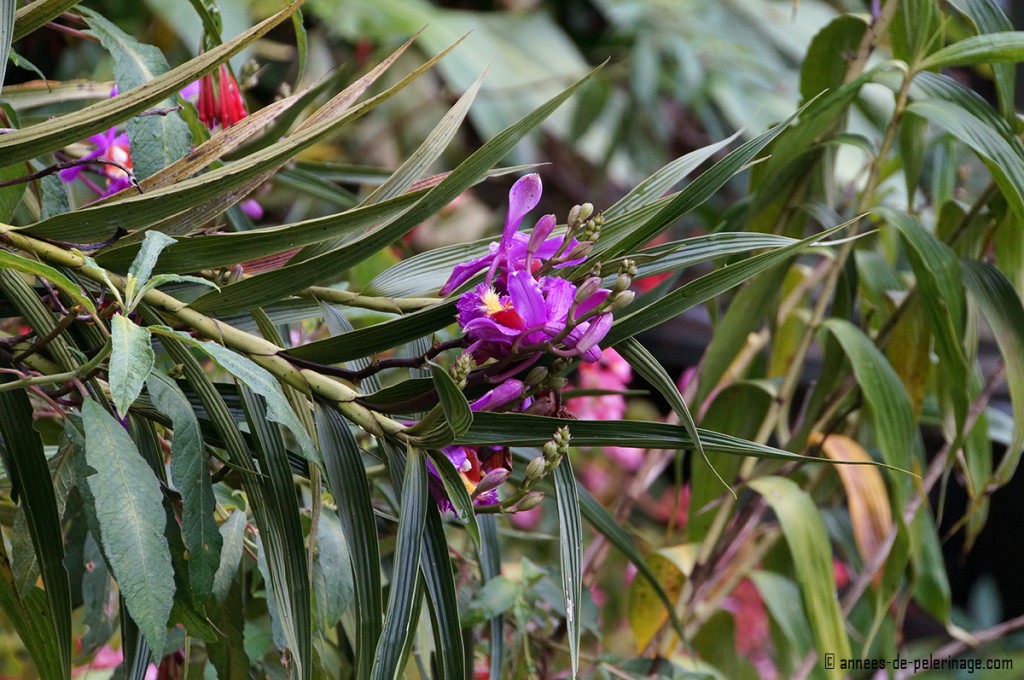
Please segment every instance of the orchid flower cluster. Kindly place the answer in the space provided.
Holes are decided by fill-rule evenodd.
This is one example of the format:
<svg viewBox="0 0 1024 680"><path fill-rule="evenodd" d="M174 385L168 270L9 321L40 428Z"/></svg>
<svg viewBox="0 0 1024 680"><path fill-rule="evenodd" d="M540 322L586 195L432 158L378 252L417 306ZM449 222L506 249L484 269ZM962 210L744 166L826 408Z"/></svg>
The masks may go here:
<svg viewBox="0 0 1024 680"><path fill-rule="evenodd" d="M507 407L536 412L552 401L558 403L557 392L566 380L544 366L533 367L522 381L514 377L528 369L546 355L554 355L560 367L577 358L587 363L597 362L603 354L600 345L611 327L613 313L634 299L629 287L636 270L631 262L624 263L612 288L604 288L600 265L595 265L579 284L557 275L557 271L584 264L600 231L602 220L590 204L576 206L570 211L566 232L555 236L556 218L552 213L540 217L530 234L519 231L523 218L539 204L542 186L539 174L528 174L514 183L509 195L509 207L501 239L489 246L487 254L456 266L439 293L443 296L452 294L482 271L484 280L458 297L456 318L467 340L466 352L457 363L465 368L466 361L480 365L488 381L501 384L470 405L473 410L484 411ZM534 507L540 502L540 494L529 487L555 466L568 449L569 433L562 427L529 467L526 478L514 495L499 504L497 490L511 472L510 458L505 447L450 446L444 449L477 505L516 512ZM451 503L437 479L431 485L440 508L451 509Z"/></svg>

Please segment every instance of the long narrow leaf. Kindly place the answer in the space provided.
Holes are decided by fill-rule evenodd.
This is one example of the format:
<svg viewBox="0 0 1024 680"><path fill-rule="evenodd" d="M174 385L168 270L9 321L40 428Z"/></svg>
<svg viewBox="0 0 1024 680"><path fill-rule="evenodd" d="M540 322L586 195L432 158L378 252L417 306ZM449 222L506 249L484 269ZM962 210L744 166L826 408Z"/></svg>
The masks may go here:
<svg viewBox="0 0 1024 680"><path fill-rule="evenodd" d="M559 522L559 549L566 620L573 678L577 677L579 666L579 646L581 626L580 620L582 591L582 524L580 514L580 506L575 477L572 470L568 456L564 456L553 473Z"/></svg>

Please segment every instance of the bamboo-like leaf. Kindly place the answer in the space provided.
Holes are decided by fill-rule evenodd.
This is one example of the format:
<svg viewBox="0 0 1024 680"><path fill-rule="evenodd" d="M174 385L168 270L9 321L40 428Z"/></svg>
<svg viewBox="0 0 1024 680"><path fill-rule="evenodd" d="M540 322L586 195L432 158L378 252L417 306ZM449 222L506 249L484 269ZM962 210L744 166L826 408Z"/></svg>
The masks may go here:
<svg viewBox="0 0 1024 680"><path fill-rule="evenodd" d="M534 128L556 109L592 75L593 71L513 125L492 138L448 175L421 200L384 229L379 229L349 244L342 250L326 254L237 283L218 294L208 294L195 301L191 306L205 313L222 313L242 307L252 307L313 285L339 273L407 233L462 192L495 163L505 156L525 134Z"/></svg>
<svg viewBox="0 0 1024 680"><path fill-rule="evenodd" d="M138 178L146 178L187 154L191 147L191 135L187 125L177 111L171 110L162 115L133 117L128 121L127 130L131 147L132 170ZM101 45L113 56L113 69L119 89L126 92L154 80L169 70L166 58L160 50L153 46L142 44L97 13L85 8L81 8L93 34L99 38ZM161 104L166 107L174 105L172 101L166 100Z"/></svg>
<svg viewBox="0 0 1024 680"><path fill-rule="evenodd" d="M496 518L490 514L479 518L479 522L481 534L481 545L479 551L482 580L489 582L501 576L501 560L500 543L498 537ZM506 651L503 620L503 615L499 613L490 619L489 626L489 680L500 680Z"/></svg>
<svg viewBox="0 0 1024 680"><path fill-rule="evenodd" d="M430 369L435 388L447 422L456 438L467 432L473 421L473 413L465 396L445 369L431 362Z"/></svg>
<svg viewBox="0 0 1024 680"><path fill-rule="evenodd" d="M214 342L201 342L182 332L177 332L165 327L156 327L152 329L161 335L175 338L201 350L216 362L219 366L233 375L242 383L266 400L270 419L287 427L299 443L301 450L312 463L319 463L319 455L310 437L289 404L279 384L271 374L248 358Z"/></svg>
<svg viewBox="0 0 1024 680"><path fill-rule="evenodd" d="M832 654L839 658L850 658L850 647L837 597L828 534L812 499L793 481L780 477L764 477L751 482L750 486L764 497L771 507L779 521L793 560L797 582L803 595L804 609L820 657L824 658L825 653ZM844 676L838 668L826 668L827 676L838 679Z"/></svg>
<svg viewBox="0 0 1024 680"><path fill-rule="evenodd" d="M87 399L81 407L86 443L86 461L94 472L87 478L90 491L95 500L96 518L102 530L103 548L128 610L152 649L163 650L174 592L174 584L170 552L164 535L165 517L159 483L148 464L142 459L134 443L120 423L95 401Z"/></svg>
<svg viewBox="0 0 1024 680"><path fill-rule="evenodd" d="M218 603L222 603L229 593L232 584L235 580L243 553L245 532L247 519L245 510L235 510L219 528L221 549L219 563L216 570L212 587L212 595Z"/></svg>
<svg viewBox="0 0 1024 680"><path fill-rule="evenodd" d="M67 295L73 301L92 313L96 312L95 305L82 288L56 269L40 262L30 260L0 249L0 267L12 269L23 273L41 277L49 281Z"/></svg>
<svg viewBox="0 0 1024 680"><path fill-rule="evenodd" d="M370 678L371 665L382 627L381 617L382 607L379 548L369 484L357 444L348 424L340 414L326 406L317 403L315 410L315 422L323 454L328 484L338 506L338 512L352 558L356 611L356 678Z"/></svg>
<svg viewBox="0 0 1024 680"><path fill-rule="evenodd" d="M317 616L322 633L332 630L352 603L354 591L351 557L341 524L336 513L331 509L326 507L322 509L317 529L316 557L314 565L313 582Z"/></svg>
<svg viewBox="0 0 1024 680"><path fill-rule="evenodd" d="M151 343L151 335L149 329L138 325L122 314L115 314L111 320L111 333L112 345L109 370L109 376L111 395L118 413L123 416L138 396L154 364L155 356Z"/></svg>
<svg viewBox="0 0 1024 680"><path fill-rule="evenodd" d="M993 331L1007 370L1007 381L1011 397L1013 416L1012 438L1006 453L995 473L995 480L1003 485L1012 478L1018 466L1024 447L1024 308L1018 295L1011 284L1001 272L986 263L972 260L962 260L964 283Z"/></svg>
<svg viewBox="0 0 1024 680"><path fill-rule="evenodd" d="M881 207L878 212L891 224L898 229L906 244L906 251L915 275L923 303L930 319L939 355L943 363L943 370L956 388L950 396L953 401L958 433L962 431L967 414L967 392L963 388L968 382L968 367L961 343L965 321L966 305L959 260L954 252L925 230L918 221L906 214Z"/></svg>
<svg viewBox="0 0 1024 680"><path fill-rule="evenodd" d="M268 409L258 397L263 395L243 382L239 387L247 422L249 426L260 471L265 477L259 481L268 512L258 523L273 594L285 640L292 653L296 677L307 679L312 677L313 665L311 634L311 592L306 560L305 543L297 508L292 477L280 429L268 420Z"/></svg>
<svg viewBox="0 0 1024 680"><path fill-rule="evenodd" d="M2 92L2 88L5 76L11 45L14 39L15 19L15 3L11 2L5 2L0 5L0 92Z"/></svg>
<svg viewBox="0 0 1024 680"><path fill-rule="evenodd" d="M55 677L67 677L71 661L71 595L68 575L64 565L64 544L61 528L61 515L41 439L32 426L32 408L25 390L0 391L0 459L12 483L12 499L19 501L45 588L44 604L42 611L44 622L35 628L41 634L46 628L55 651L52 668L32 651L40 671L51 675L53 668L65 669ZM10 620L20 629L18 614L7 607L36 606L38 597L27 592L22 601L15 589L9 602L5 601L4 608ZM2 566L6 573L0 575L0 589L5 589L8 581L13 589L16 584L7 564ZM14 376L6 374L0 376L0 384L14 381ZM44 641L40 638L31 644L36 647Z"/></svg>
<svg viewBox="0 0 1024 680"><path fill-rule="evenodd" d="M789 245L750 257L740 262L707 274L675 290L654 302L616 320L604 343L614 345L624 339L660 324L688 309L704 302L747 280L755 274L783 262L808 246L845 228L849 222L838 226Z"/></svg>
<svg viewBox="0 0 1024 680"><path fill-rule="evenodd" d="M579 666L579 646L581 626L580 620L582 592L582 545L583 541L579 499L575 479L568 456L563 456L553 474L559 522L559 549L564 600L572 673L573 677L577 677Z"/></svg>
<svg viewBox="0 0 1024 680"><path fill-rule="evenodd" d="M296 0L284 8L235 38L206 52L139 87L120 93L118 97L101 101L73 113L53 118L27 128L0 136L0 154L11 163L27 160L56 148L75 142L102 131L160 102L200 76L211 71L221 63L264 35L287 18L302 5L303 0Z"/></svg>
<svg viewBox="0 0 1024 680"><path fill-rule="evenodd" d="M182 519L182 533L189 556L188 562L189 580L193 595L199 601L205 601L214 594L216 578L221 561L222 536L214 519L215 502L209 468L203 448L202 435L193 408L175 382L158 371L153 371L146 380L147 388L154 405L172 419L174 433L171 443L171 477L176 489L181 493L183 506ZM226 588L221 584L222 592L226 593Z"/></svg>
<svg viewBox="0 0 1024 680"><path fill-rule="evenodd" d="M920 69L937 69L953 66L1000 63L1007 62L1013 63L1024 61L1024 32L1013 31L984 34L965 38L935 52L923 60L920 65Z"/></svg>
<svg viewBox="0 0 1024 680"><path fill-rule="evenodd" d="M384 626L374 654L371 680L396 680L404 667L406 650L414 630L415 618L413 614L419 598L419 573L429 495L427 487L427 472L422 452L410 446L406 453L404 480L401 489L401 505L394 558L394 569Z"/></svg>
<svg viewBox="0 0 1024 680"><path fill-rule="evenodd" d="M44 25L78 3L81 0L38 0L26 4L17 10L13 33L13 41L17 41Z"/></svg>
<svg viewBox="0 0 1024 680"><path fill-rule="evenodd" d="M950 4L974 24L979 34L1001 33L1014 31L1012 23L994 0L950 0ZM1001 111L1007 120L1011 120L1016 114L1016 106L1014 101L1015 87L1015 66L1011 63L995 63L991 64Z"/></svg>
<svg viewBox="0 0 1024 680"><path fill-rule="evenodd" d="M33 660L37 671L43 680L65 680L69 676L70 664L62 666L60 652L49 615L45 593L34 585L23 599L18 596L6 552L0 552L0 608L8 619Z"/></svg>
<svg viewBox="0 0 1024 680"><path fill-rule="evenodd" d="M465 522L467 531L479 548L480 538L478 519L474 510L473 502L463 480L451 461L443 452L436 449L427 449L428 456L444 487L446 493L459 518Z"/></svg>
<svg viewBox="0 0 1024 680"><path fill-rule="evenodd" d="M876 435L883 458L888 464L906 470L911 468L914 460L921 456L922 446L910 400L898 376L871 340L858 328L848 321L836 318L826 320L823 325L841 345L850 363L872 417ZM894 495L898 506L909 492L910 477L904 476L895 480Z"/></svg>
<svg viewBox="0 0 1024 680"><path fill-rule="evenodd" d="M441 517L437 506L427 501L421 560L421 569L434 621L436 651L440 658L441 677L466 677L472 670L467 664L463 642L455 581L449 554L449 550Z"/></svg>

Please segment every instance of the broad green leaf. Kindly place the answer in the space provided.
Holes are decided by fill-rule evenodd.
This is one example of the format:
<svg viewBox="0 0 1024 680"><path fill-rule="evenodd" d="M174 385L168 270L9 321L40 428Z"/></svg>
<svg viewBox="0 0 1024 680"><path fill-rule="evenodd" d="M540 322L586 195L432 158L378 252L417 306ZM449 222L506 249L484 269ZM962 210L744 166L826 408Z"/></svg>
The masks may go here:
<svg viewBox="0 0 1024 680"><path fill-rule="evenodd" d="M262 476L256 482L261 488L267 512L265 516L256 518L262 547L270 577L269 582L284 638L291 652L295 676L307 680L312 677L314 661L312 655L311 628L312 623L310 581L307 566L305 542L295 498L295 488L280 428L270 423L268 409L260 399L261 394L244 382L238 387L254 446L253 450Z"/></svg>
<svg viewBox="0 0 1024 680"><path fill-rule="evenodd" d="M68 575L63 563L65 555L61 526L61 514L40 436L33 428L32 408L26 390L0 391L0 459L12 484L11 499L20 503L21 512L18 516L24 518L45 590L43 621L36 628L41 633L46 630L55 649L54 667L65 669L57 676L66 678L71 662L71 595ZM29 606L29 598L38 599L27 591L20 605L14 605L21 599L16 588L11 594L13 604L3 606L9 618L20 630L17 615L7 606ZM33 647L43 642L41 638L29 646L40 670L54 677L47 664L37 656ZM6 573L0 575L0 589L5 588L9 578L10 587L15 588L13 575L5 563ZM2 374L0 384L15 381L14 375ZM1 361L0 365L8 367L7 361Z"/></svg>
<svg viewBox="0 0 1024 680"><path fill-rule="evenodd" d="M800 74L800 93L803 100L807 101L826 91L833 90L843 85L849 65L847 55L857 49L868 25L862 16L851 14L845 14L837 17L817 33L807 48Z"/></svg>
<svg viewBox="0 0 1024 680"><path fill-rule="evenodd" d="M352 603L354 592L354 587L350 553L341 524L336 513L328 507L322 509L317 529L317 549L313 577L314 593L316 600L316 612L321 631L325 633L332 630Z"/></svg>
<svg viewBox="0 0 1024 680"><path fill-rule="evenodd" d="M419 573L423 541L423 536L429 498L425 460L420 451L413 447L407 447L404 478L401 488L401 505L393 564L394 568L385 622L373 658L372 680L397 680L405 665L405 653L414 631L415 618L413 614L418 596Z"/></svg>
<svg viewBox="0 0 1024 680"><path fill-rule="evenodd" d="M921 69L936 69L954 66L1008 62L1012 63L1024 61L1024 32L1016 31L1004 31L969 37L938 50L923 60L920 65Z"/></svg>
<svg viewBox="0 0 1024 680"><path fill-rule="evenodd" d="M132 171L139 178L146 178L182 157L190 151L192 139L187 125L177 111L172 110L162 115L139 116L128 119L127 130L131 146ZM79 9L88 20L92 33L98 37L102 46L112 55L114 73L119 90L127 92L154 80L168 71L167 59L160 50L153 46L140 43L100 15L86 8ZM167 99L159 104L164 108L174 106L174 101Z"/></svg>
<svg viewBox="0 0 1024 680"><path fill-rule="evenodd" d="M950 0L950 4L973 23L979 34L1009 32L1013 30L1013 25L995 0ZM991 65L1002 114L1008 120L1012 120L1016 113L1016 106L1014 101L1016 69L1013 63L996 63Z"/></svg>
<svg viewBox="0 0 1024 680"><path fill-rule="evenodd" d="M1008 383L1013 411L1013 434L1006 453L995 473L995 480L1003 485L1012 478L1018 466L1024 446L1024 308L1018 295L1011 284L1003 274L989 264L972 260L962 260L964 283L992 330L1006 366Z"/></svg>
<svg viewBox="0 0 1024 680"><path fill-rule="evenodd" d="M938 529L927 505L922 505L908 527L911 563L914 571L913 587L914 597L922 607L943 624L949 625L951 613L951 592L941 545L937 533Z"/></svg>
<svg viewBox="0 0 1024 680"><path fill-rule="evenodd" d="M164 534L166 517L162 503L163 497L159 483L152 470L139 454L134 443L120 423L95 401L87 398L81 408L86 442L86 461L93 471L86 480L95 502L96 518L102 530L103 547L128 611L152 649L163 651L174 592L174 584L170 553Z"/></svg>
<svg viewBox="0 0 1024 680"><path fill-rule="evenodd" d="M242 383L266 400L270 419L287 427L299 443L300 447L307 459L314 463L319 463L319 455L311 439L287 400L280 385L270 373L246 357L214 342L202 342L193 338L186 333L174 331L166 327L157 327L153 329L162 335L176 338L201 350L216 362L219 366L233 375Z"/></svg>
<svg viewBox="0 0 1024 680"><path fill-rule="evenodd" d="M556 109L591 76L591 72L518 122L492 138L450 173L421 200L384 229L379 229L349 243L343 249L254 277L233 285L218 294L207 294L192 303L192 307L205 313L221 313L242 307L258 306L264 302L277 299L283 294L296 292L338 274L407 233L452 200L473 183L483 173L507 154L524 135L535 127Z"/></svg>
<svg viewBox="0 0 1024 680"><path fill-rule="evenodd" d="M580 615L582 608L582 558L583 540L579 498L575 478L567 455L562 457L553 474L559 522L559 550L564 601L573 678L577 676L579 668L579 645L581 628Z"/></svg>
<svg viewBox="0 0 1024 680"><path fill-rule="evenodd" d="M751 481L750 486L764 497L776 515L786 540L795 569L796 580L803 596L804 610L821 660L826 653L839 658L850 658L850 643L845 630L845 622L837 599L831 551L827 532L813 501L798 485L786 478L770 476ZM838 679L844 675L838 668L826 669L827 676Z"/></svg>
<svg viewBox="0 0 1024 680"><path fill-rule="evenodd" d="M894 56L910 64L914 64L921 58L925 57L928 51L934 51L934 45L941 45L942 18L936 0L905 0L897 4L889 30ZM853 45L850 49L855 49L858 45Z"/></svg>
<svg viewBox="0 0 1024 680"><path fill-rule="evenodd" d="M917 220L903 213L881 207L877 212L899 231L906 245L906 252L914 271L921 297L929 316L942 366L941 370L947 373L951 384L958 387L951 393L958 432L962 431L968 408L966 391L962 387L968 383L968 367L961 343L965 321L966 305L960 263L955 253L935 237L926 231Z"/></svg>
<svg viewBox="0 0 1024 680"><path fill-rule="evenodd" d="M212 587L212 595L218 603L223 603L227 597L238 572L239 566L243 553L247 517L245 510L235 510L219 528L221 549L219 563L216 570Z"/></svg>
<svg viewBox="0 0 1024 680"><path fill-rule="evenodd" d="M163 233L151 231L146 233L141 247L128 271L125 296L130 308L132 302L141 295L140 288L149 281L154 267L161 252L167 247L174 244L175 240Z"/></svg>
<svg viewBox="0 0 1024 680"><path fill-rule="evenodd" d="M338 512L350 551L354 579L356 635L355 654L357 662L356 678L370 678L371 665L382 627L382 605L380 570L380 554L369 483L360 455L359 448L346 420L337 411L318 403L315 408L315 421L323 455L327 481L338 507Z"/></svg>
<svg viewBox="0 0 1024 680"><path fill-rule="evenodd" d="M796 653L804 655L812 648L813 641L801 603L800 591L796 582L782 575L770 571L754 570L749 576L757 588L770 614L788 640L795 648Z"/></svg>
<svg viewBox="0 0 1024 680"><path fill-rule="evenodd" d="M111 318L111 332L112 346L109 369L109 378L111 393L117 412L123 416L138 396L154 364L155 358L149 329L138 325L122 314L118 313Z"/></svg>
<svg viewBox="0 0 1024 680"><path fill-rule="evenodd" d="M898 376L871 340L858 328L848 321L836 318L825 320L823 325L841 345L849 361L871 415L876 437L884 460L889 464L904 470L910 470L914 461L920 458L922 446L910 400ZM909 476L901 476L895 480L894 488L897 507L907 498L911 481Z"/></svg>
<svg viewBox="0 0 1024 680"><path fill-rule="evenodd" d="M219 678L227 680L245 680L250 677L251 664L244 642L244 625L245 603L242 596L241 578L234 578L228 583L229 588L225 593L221 606L211 607L211 621L220 633L220 638L215 642L207 642L205 646L208 658Z"/></svg>
<svg viewBox="0 0 1024 680"><path fill-rule="evenodd" d="M500 616L512 608L521 591L520 586L510 578L499 575L488 580L474 595L463 615L461 623L465 626L476 626L496 617Z"/></svg>
<svg viewBox="0 0 1024 680"><path fill-rule="evenodd" d="M73 282L66 276L56 269L40 262L24 258L4 250L0 250L0 267L13 269L20 272L44 278L52 283L72 299L76 303L92 313L96 312L95 306L82 288Z"/></svg>
<svg viewBox="0 0 1024 680"><path fill-rule="evenodd" d="M268 32L291 15L303 2L299 0L290 4L235 38L202 54L147 83L115 97L98 102L73 113L49 119L21 130L0 136L0 154L11 163L23 161L86 138L91 135L102 131L160 102L194 80L216 68L219 64Z"/></svg>
<svg viewBox="0 0 1024 680"><path fill-rule="evenodd" d="M200 602L208 600L214 592L216 577L221 559L222 537L214 517L216 503L199 424L192 407L175 382L158 371L152 371L146 380L147 388L154 405L171 418L173 429L170 470L172 482L182 497L182 533L189 556L188 560L189 580L193 596Z"/></svg>

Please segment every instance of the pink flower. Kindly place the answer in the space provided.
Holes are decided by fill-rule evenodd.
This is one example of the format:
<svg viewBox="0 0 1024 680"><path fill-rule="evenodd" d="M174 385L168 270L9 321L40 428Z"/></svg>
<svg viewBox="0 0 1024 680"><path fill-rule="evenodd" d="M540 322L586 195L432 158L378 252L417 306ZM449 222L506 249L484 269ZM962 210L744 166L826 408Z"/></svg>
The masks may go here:
<svg viewBox="0 0 1024 680"><path fill-rule="evenodd" d="M101 160L116 162L131 170L133 166L130 154L130 142L126 133L118 134L115 128L110 128L106 132L89 137L88 141L94 148L79 160L85 161L94 160ZM86 166L82 164L58 171L59 178L67 184L81 178L100 197L110 196L132 185L131 178L123 169L104 163L99 165L99 172L107 178L107 189L102 189L81 175Z"/></svg>

